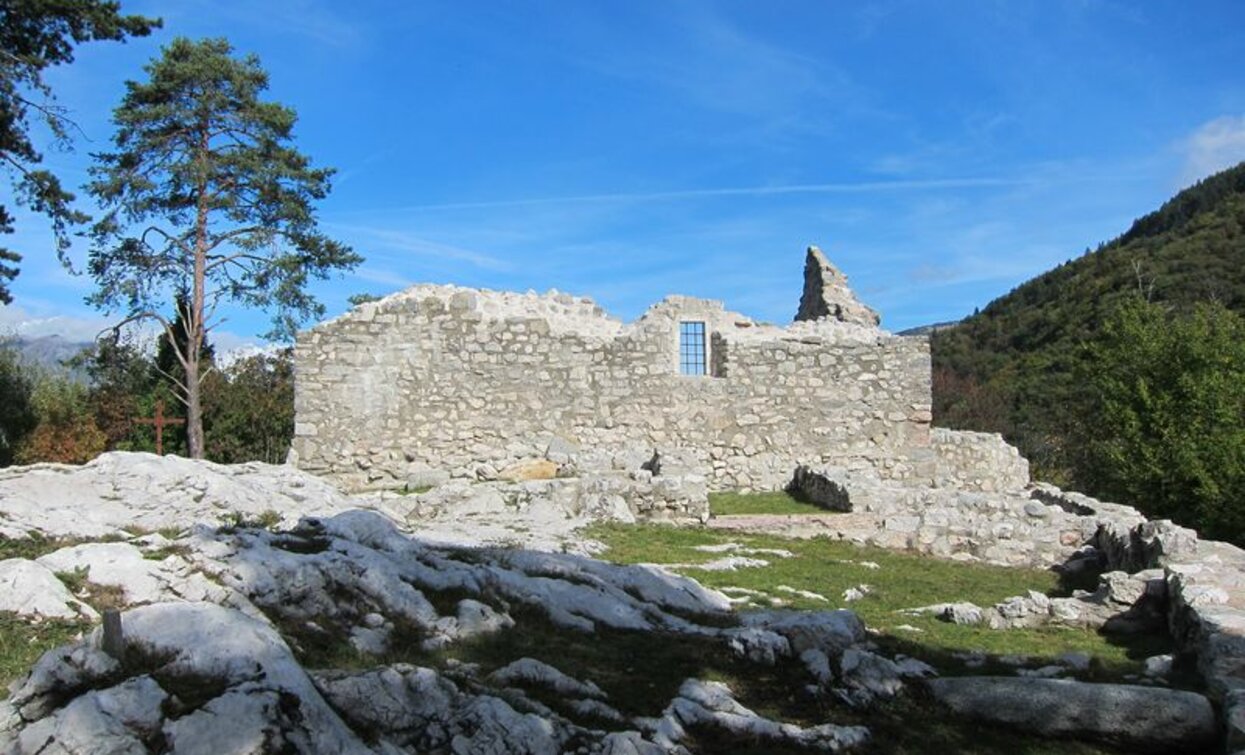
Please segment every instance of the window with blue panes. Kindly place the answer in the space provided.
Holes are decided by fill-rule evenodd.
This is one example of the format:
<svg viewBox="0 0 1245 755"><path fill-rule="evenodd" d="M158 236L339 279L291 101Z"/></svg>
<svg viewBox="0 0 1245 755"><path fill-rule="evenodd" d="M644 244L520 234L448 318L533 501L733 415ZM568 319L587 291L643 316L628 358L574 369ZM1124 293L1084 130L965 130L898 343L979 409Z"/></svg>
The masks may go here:
<svg viewBox="0 0 1245 755"><path fill-rule="evenodd" d="M703 376L707 374L707 349L705 329L705 323L700 321L685 321L680 323L680 370L682 375Z"/></svg>

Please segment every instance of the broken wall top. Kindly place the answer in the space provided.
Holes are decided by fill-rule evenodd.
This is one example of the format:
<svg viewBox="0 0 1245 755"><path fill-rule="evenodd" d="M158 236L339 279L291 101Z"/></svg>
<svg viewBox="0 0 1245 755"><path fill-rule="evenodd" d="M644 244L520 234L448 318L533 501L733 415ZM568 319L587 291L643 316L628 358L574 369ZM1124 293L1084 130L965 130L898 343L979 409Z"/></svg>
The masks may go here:
<svg viewBox="0 0 1245 755"><path fill-rule="evenodd" d="M817 321L828 320L874 327L880 325L880 314L860 302L848 284L847 277L828 260L818 247L812 246L807 248L804 276L804 288L795 321Z"/></svg>
<svg viewBox="0 0 1245 755"><path fill-rule="evenodd" d="M496 291L449 285L419 284L373 302L364 303L335 319L316 326L315 331L331 330L335 324L350 321L370 321L379 314L432 309L487 321L515 319L544 321L552 335L574 335L590 339L613 339L664 323L690 319L706 321L710 330L730 340L750 342L801 339L816 339L823 342L869 343L894 336L878 328L879 316L871 309L859 303L847 285L846 277L834 267L816 247L810 247L806 258L804 291L796 321L783 328L726 309L720 301L671 294L649 308L630 325L608 314L590 298L551 290L545 293Z"/></svg>

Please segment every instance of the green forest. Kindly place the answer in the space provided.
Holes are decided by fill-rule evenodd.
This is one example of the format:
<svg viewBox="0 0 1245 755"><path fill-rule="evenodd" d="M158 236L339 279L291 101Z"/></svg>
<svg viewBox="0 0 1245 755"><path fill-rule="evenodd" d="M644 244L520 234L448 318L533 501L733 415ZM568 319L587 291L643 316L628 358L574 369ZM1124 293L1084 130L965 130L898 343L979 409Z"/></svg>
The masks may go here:
<svg viewBox="0 0 1245 755"><path fill-rule="evenodd" d="M1125 503L1228 540L1245 540L1245 466L1245 364L1245 162L1182 191L1156 211L1137 220L1122 236L1023 284L956 325L932 333L935 423L944 427L1000 432L1031 460L1035 477Z"/></svg>
<svg viewBox="0 0 1245 755"><path fill-rule="evenodd" d="M188 456L184 406L172 387L180 377L179 365L166 339L161 335L152 345L105 338L58 368L35 366L23 360L17 349L0 344L0 466L44 462L83 463L108 450L156 451L156 433L152 424L158 403L171 423L163 428L162 452ZM247 461L284 462L293 433L293 368L290 348L247 356L219 365L210 344L201 353L206 369L202 381L205 458L227 464Z"/></svg>

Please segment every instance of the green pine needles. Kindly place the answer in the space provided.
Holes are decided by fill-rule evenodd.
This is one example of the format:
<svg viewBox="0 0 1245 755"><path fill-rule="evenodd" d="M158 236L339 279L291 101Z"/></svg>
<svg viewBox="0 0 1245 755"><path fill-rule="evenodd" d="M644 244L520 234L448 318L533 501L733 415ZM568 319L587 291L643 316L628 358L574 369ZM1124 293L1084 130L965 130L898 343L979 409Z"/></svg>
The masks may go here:
<svg viewBox="0 0 1245 755"><path fill-rule="evenodd" d="M221 39L194 41L178 37L147 68L148 82L127 82L127 93L114 114L114 152L97 155L89 190L106 212L93 226L88 269L99 287L89 300L100 308L124 310L126 322L151 319L161 324L182 368L169 376L187 409L188 450L192 457L201 459L204 451L200 402L201 347L207 333L220 323L216 310L223 301L272 312L271 338L288 339L302 321L323 314L323 308L307 290L308 281L357 266L362 257L318 231L313 204L329 194L332 169L317 168L291 144L296 115L289 107L260 99L269 81L256 56L235 57L228 41ZM173 324L160 310L177 296L186 337L175 338Z"/></svg>

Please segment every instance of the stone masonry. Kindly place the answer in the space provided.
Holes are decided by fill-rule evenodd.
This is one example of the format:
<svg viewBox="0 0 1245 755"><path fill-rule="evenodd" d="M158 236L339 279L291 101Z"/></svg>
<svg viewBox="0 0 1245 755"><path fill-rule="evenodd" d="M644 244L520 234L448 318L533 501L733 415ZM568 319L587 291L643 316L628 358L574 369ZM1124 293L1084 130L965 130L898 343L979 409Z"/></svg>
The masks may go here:
<svg viewBox="0 0 1245 755"><path fill-rule="evenodd" d="M846 276L833 265L817 247L810 247L807 251L804 275L804 289L795 319L799 321L829 319L875 327L881 322L877 312L859 302L849 287Z"/></svg>
<svg viewBox="0 0 1245 755"><path fill-rule="evenodd" d="M784 328L760 323L711 301L671 295L629 325L610 317L589 299L553 292L544 295L483 291L449 286L419 285L356 309L299 335L296 346L296 424L292 457L299 466L357 489L400 486L404 481L433 470L456 478L493 479L512 466L555 459L558 476L582 474L596 465L619 470L618 459L648 459L654 453L681 460L682 472L704 476L710 489L781 489L798 465L867 471L883 479L928 487L941 472L936 453L940 446L962 452L961 445L931 442L929 346L926 338L895 336L876 327L876 315L855 300L842 277L816 248L809 248L800 320ZM680 374L681 330L685 323L703 323L705 375Z"/></svg>

